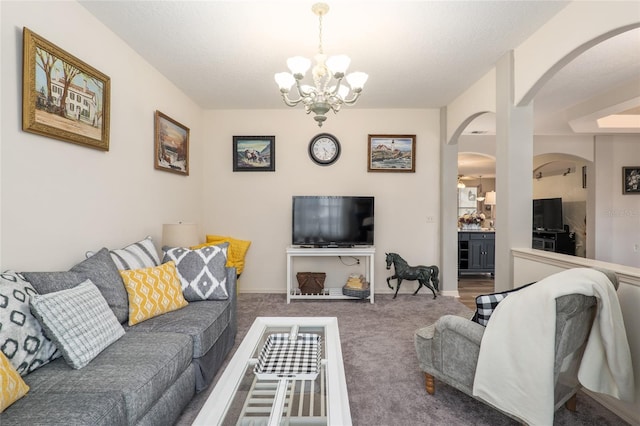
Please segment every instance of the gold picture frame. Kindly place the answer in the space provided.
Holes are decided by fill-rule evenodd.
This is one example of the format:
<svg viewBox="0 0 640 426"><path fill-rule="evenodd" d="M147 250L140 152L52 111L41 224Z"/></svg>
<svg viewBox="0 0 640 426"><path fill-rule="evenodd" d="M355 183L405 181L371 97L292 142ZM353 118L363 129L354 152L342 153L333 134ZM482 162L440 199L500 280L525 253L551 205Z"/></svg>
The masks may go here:
<svg viewBox="0 0 640 426"><path fill-rule="evenodd" d="M407 172L411 173L415 172L416 139L416 135L376 135L368 134L368 163L367 168L368 172Z"/></svg>
<svg viewBox="0 0 640 426"><path fill-rule="evenodd" d="M189 128L171 118L159 111L155 111L155 126L154 137L155 141L154 160L154 166L156 169L189 176Z"/></svg>
<svg viewBox="0 0 640 426"><path fill-rule="evenodd" d="M109 151L110 99L110 78L101 72L28 29L23 27L23 112L22 127L24 131L105 151Z"/></svg>

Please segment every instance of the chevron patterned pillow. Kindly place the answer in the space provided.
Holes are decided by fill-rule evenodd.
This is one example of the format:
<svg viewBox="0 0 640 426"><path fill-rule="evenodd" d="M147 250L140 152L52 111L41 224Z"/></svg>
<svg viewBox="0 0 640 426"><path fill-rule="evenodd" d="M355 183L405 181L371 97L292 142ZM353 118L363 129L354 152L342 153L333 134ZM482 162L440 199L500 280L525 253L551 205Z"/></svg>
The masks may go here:
<svg viewBox="0 0 640 426"><path fill-rule="evenodd" d="M129 306L129 319L128 324L131 326L159 315L182 308L188 304L183 295L175 264L172 260L159 266L132 270L126 270L120 271L128 294Z"/></svg>
<svg viewBox="0 0 640 426"><path fill-rule="evenodd" d="M167 249L164 258L164 262L175 261L184 296L187 301L210 300L227 300L229 296L226 286L226 275L227 251L229 243L206 246L195 250L179 247Z"/></svg>
<svg viewBox="0 0 640 426"><path fill-rule="evenodd" d="M6 408L25 395L29 391L29 387L24 381L11 364L3 353L0 350L0 413L2 413Z"/></svg>

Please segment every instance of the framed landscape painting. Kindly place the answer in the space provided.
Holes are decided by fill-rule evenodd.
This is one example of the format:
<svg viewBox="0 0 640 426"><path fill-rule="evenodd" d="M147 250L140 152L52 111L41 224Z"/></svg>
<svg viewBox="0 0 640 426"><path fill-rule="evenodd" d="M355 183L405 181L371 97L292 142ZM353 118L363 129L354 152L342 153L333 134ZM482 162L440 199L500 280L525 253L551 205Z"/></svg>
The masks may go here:
<svg viewBox="0 0 640 426"><path fill-rule="evenodd" d="M275 171L275 136L233 136L233 171Z"/></svg>
<svg viewBox="0 0 640 426"><path fill-rule="evenodd" d="M84 62L41 37L25 27L23 31L23 112L22 127L25 131L105 151L109 151L110 85L110 78Z"/></svg>
<svg viewBox="0 0 640 426"><path fill-rule="evenodd" d="M368 172L415 172L415 157L416 135L370 135L368 137Z"/></svg>
<svg viewBox="0 0 640 426"><path fill-rule="evenodd" d="M155 161L154 168L178 174L189 175L189 128L188 128L159 111L155 111Z"/></svg>

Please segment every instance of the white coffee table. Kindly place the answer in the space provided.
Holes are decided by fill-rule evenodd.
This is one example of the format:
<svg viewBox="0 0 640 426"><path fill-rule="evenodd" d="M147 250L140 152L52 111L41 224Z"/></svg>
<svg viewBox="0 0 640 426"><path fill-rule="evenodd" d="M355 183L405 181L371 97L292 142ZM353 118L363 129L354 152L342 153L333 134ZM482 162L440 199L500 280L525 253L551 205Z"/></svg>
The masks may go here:
<svg viewBox="0 0 640 426"><path fill-rule="evenodd" d="M193 424L206 426L215 425L339 425L347 426L352 425L337 319L333 317L257 317L196 418ZM290 379L270 380L257 380L253 370L263 343L271 333L313 333L320 334L322 343L321 366L320 372L315 380L294 380Z"/></svg>

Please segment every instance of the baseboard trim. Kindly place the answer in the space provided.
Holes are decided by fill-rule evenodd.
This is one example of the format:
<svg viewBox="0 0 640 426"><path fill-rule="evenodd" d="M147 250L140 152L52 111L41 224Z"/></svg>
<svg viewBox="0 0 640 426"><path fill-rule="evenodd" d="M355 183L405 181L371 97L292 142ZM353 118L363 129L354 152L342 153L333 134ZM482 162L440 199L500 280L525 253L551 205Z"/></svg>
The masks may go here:
<svg viewBox="0 0 640 426"><path fill-rule="evenodd" d="M444 291L444 290L439 293L443 296L446 296L458 298L460 297L458 290L450 290Z"/></svg>

